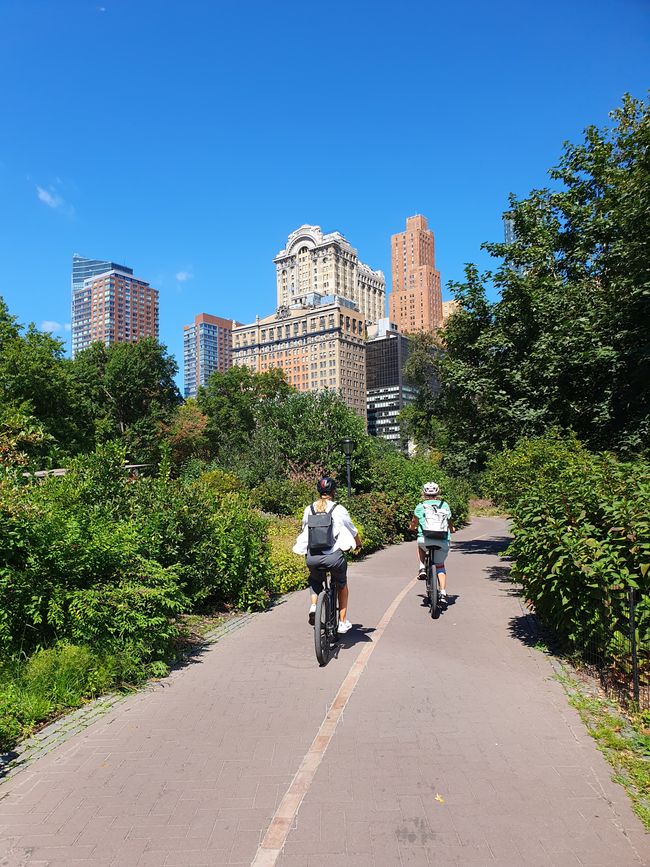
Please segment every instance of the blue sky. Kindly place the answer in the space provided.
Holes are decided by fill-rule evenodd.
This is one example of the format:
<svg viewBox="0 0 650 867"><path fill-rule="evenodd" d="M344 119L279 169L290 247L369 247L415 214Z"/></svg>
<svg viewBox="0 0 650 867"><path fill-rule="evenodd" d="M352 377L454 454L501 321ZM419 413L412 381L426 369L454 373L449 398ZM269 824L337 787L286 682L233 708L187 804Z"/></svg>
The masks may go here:
<svg viewBox="0 0 650 867"><path fill-rule="evenodd" d="M547 0L543 3L479 0L316 3L202 0L0 0L0 293L21 321L58 323L61 337L69 320L71 253L122 261L161 291L161 337L182 364L182 325L202 311L246 321L275 309L274 256L292 231L304 222L343 232L364 261L390 275L390 234L401 230L408 214L425 213L436 236L437 263L444 283L461 276L465 261L487 264L480 242L502 238L501 215L511 191L520 195L546 183L545 171L557 161L564 139L576 140L587 123L603 125L625 91L642 97L650 83L650 4L645 0Z"/></svg>

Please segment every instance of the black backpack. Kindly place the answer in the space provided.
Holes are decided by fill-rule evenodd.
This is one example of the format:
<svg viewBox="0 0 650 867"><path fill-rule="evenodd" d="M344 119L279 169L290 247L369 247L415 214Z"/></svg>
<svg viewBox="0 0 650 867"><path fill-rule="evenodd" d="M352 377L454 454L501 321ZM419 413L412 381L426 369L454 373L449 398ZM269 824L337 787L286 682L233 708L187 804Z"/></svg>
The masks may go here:
<svg viewBox="0 0 650 867"><path fill-rule="evenodd" d="M337 505L335 502L332 509L326 512L317 513L312 504L307 524L308 528L308 549L310 554L320 554L324 551L333 548L335 541L332 514Z"/></svg>

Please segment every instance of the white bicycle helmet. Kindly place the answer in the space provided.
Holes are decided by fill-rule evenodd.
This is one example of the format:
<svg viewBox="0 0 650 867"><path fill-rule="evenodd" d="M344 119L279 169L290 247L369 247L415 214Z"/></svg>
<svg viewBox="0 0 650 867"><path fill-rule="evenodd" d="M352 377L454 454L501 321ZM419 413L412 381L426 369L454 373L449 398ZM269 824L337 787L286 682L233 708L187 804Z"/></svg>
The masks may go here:
<svg viewBox="0 0 650 867"><path fill-rule="evenodd" d="M423 485L422 492L423 496L430 497L435 497L439 495L440 491L440 487L437 483L433 482L428 482Z"/></svg>

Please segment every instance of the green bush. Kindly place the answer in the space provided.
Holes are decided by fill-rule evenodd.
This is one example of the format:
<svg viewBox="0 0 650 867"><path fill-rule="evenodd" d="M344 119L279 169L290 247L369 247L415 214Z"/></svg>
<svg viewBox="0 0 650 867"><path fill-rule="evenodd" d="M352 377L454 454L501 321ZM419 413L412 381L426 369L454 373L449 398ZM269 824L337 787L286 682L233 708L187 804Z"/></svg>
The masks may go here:
<svg viewBox="0 0 650 867"><path fill-rule="evenodd" d="M552 486L557 476L564 471L569 464L574 464L579 461L589 463L589 454L572 434L554 429L541 438L521 438L512 449L506 449L491 456L488 460L481 482L482 493L495 503L509 510L514 509L521 497L526 497L532 485L548 484Z"/></svg>
<svg viewBox="0 0 650 867"><path fill-rule="evenodd" d="M292 552L292 548L300 529L300 522L294 519L284 518L270 521L268 526L269 550L269 586L271 594L278 595L304 588L307 584L308 578L308 571L303 557L298 556Z"/></svg>
<svg viewBox="0 0 650 867"><path fill-rule="evenodd" d="M650 466L644 461L623 463L608 455L591 455L570 439L566 445L544 438L539 442L526 440L491 463L490 473L494 489L505 492L512 511L514 539L509 550L514 559L512 574L542 623L566 646L578 652L588 646L597 647L604 655L620 653L621 638L628 630L628 588L639 591L638 620L638 638L644 654L650 652L650 519L647 506L650 501ZM508 495L508 488L517 479L521 485L516 494Z"/></svg>
<svg viewBox="0 0 650 867"><path fill-rule="evenodd" d="M307 503L311 502L316 495L314 482L301 479L295 480L281 479L267 479L251 491L251 503L257 508L264 512L281 516L290 516L302 511Z"/></svg>

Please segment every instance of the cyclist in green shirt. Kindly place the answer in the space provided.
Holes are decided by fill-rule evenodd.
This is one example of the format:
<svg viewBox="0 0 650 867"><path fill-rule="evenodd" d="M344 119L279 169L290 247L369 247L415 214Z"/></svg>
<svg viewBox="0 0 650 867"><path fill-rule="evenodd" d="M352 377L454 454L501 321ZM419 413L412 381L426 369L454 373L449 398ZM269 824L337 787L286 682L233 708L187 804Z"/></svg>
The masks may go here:
<svg viewBox="0 0 650 867"><path fill-rule="evenodd" d="M448 504L440 495L440 486L434 482L428 482L423 485L421 502L416 505L409 529L413 532L417 530L419 572L417 577L422 580L426 578L425 569L426 546L424 538L423 527L425 511L425 506L432 506L448 515L449 527L446 539L436 539L433 548L433 554L440 587L440 598L443 603L447 603L446 582L446 571L445 562L449 551L451 534L454 528L451 523L451 510Z"/></svg>

